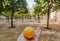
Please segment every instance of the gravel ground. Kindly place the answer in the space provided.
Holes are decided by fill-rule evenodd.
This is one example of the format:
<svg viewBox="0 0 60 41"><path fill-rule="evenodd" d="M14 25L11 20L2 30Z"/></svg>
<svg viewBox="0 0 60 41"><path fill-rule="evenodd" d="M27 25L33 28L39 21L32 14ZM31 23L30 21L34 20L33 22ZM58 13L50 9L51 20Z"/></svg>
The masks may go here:
<svg viewBox="0 0 60 41"><path fill-rule="evenodd" d="M60 25L58 24L59 25L53 24L49 26L51 29L42 29L47 26L44 24L45 25L37 24L33 24L35 23L29 24L31 23L27 24L14 23L15 26L16 24L16 28L8 28L10 25L10 23L6 22L0 22L0 41L16 41L18 37L22 32L23 30L26 26L30 26L37 27L39 25L40 26L42 31L39 38L39 41L60 41Z"/></svg>
<svg viewBox="0 0 60 41"><path fill-rule="evenodd" d="M39 38L39 41L60 41L60 32L54 31L44 30L46 31L42 31Z"/></svg>

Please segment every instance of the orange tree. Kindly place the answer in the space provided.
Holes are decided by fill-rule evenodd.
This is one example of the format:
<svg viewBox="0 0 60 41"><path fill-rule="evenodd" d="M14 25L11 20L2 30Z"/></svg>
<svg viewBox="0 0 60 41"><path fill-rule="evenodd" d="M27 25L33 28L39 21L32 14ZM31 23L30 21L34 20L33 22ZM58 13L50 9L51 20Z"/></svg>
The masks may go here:
<svg viewBox="0 0 60 41"><path fill-rule="evenodd" d="M46 4L48 4L43 0L35 0L36 4L35 8L34 6L35 12L35 13L38 17L38 24L40 21L40 15L42 15L46 13L47 12L47 8Z"/></svg>
<svg viewBox="0 0 60 41"><path fill-rule="evenodd" d="M26 0L5 0L4 3L5 5L4 6L5 12L9 11L9 13L11 16L11 28L12 28L16 27L13 25L13 21L14 13L17 12L19 13L17 14L24 14L28 12L26 5L27 6ZM19 8L21 9L18 9ZM10 12L11 12L11 13L10 14Z"/></svg>

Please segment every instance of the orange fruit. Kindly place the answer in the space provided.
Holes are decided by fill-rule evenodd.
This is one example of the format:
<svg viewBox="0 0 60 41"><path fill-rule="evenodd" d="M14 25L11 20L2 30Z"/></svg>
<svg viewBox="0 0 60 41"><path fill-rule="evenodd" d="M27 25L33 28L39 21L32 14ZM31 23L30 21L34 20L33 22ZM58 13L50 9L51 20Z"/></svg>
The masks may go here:
<svg viewBox="0 0 60 41"><path fill-rule="evenodd" d="M23 32L23 35L28 39L29 39L33 38L35 34L34 29L35 28L33 28L29 26L30 27L26 27Z"/></svg>

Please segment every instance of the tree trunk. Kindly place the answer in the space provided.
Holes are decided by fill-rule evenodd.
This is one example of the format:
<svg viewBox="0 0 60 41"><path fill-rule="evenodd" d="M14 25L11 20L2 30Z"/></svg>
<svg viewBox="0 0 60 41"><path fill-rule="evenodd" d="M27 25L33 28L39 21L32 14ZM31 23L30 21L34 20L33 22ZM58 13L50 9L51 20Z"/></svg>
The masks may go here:
<svg viewBox="0 0 60 41"><path fill-rule="evenodd" d="M17 21L17 16L15 16L15 20Z"/></svg>
<svg viewBox="0 0 60 41"><path fill-rule="evenodd" d="M11 21L11 28L14 28L13 24L13 20L14 10L12 10Z"/></svg>
<svg viewBox="0 0 60 41"><path fill-rule="evenodd" d="M26 21L26 14L25 16L25 23Z"/></svg>
<svg viewBox="0 0 60 41"><path fill-rule="evenodd" d="M40 16L38 14L38 23L40 23Z"/></svg>
<svg viewBox="0 0 60 41"><path fill-rule="evenodd" d="M6 19L8 23L9 21L9 16L6 16Z"/></svg>
<svg viewBox="0 0 60 41"><path fill-rule="evenodd" d="M50 15L49 17L50 13L50 12L52 8L55 1L50 0L48 3L48 8L47 19L47 29L49 29L49 19Z"/></svg>
<svg viewBox="0 0 60 41"><path fill-rule="evenodd" d="M49 3L51 2L48 3L48 7L47 18L47 29L49 29L49 23L50 11L51 7Z"/></svg>
<svg viewBox="0 0 60 41"><path fill-rule="evenodd" d="M23 13L22 15L22 24L23 22Z"/></svg>
<svg viewBox="0 0 60 41"><path fill-rule="evenodd" d="M49 29L49 20L50 10L48 10L47 19L47 29Z"/></svg>
<svg viewBox="0 0 60 41"><path fill-rule="evenodd" d="M2 14L3 8L2 0L0 2L0 14Z"/></svg>
<svg viewBox="0 0 60 41"><path fill-rule="evenodd" d="M9 15L8 17L8 23L9 21Z"/></svg>

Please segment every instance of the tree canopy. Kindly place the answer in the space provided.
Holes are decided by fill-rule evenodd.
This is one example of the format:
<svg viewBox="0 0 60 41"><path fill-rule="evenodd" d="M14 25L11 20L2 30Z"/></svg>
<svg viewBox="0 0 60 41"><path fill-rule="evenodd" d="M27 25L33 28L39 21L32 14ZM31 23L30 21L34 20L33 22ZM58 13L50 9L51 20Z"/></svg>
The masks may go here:
<svg viewBox="0 0 60 41"><path fill-rule="evenodd" d="M36 4L35 9L35 13L37 14L41 14L39 15L45 14L47 9L47 5L46 4L48 3L43 0L35 0Z"/></svg>
<svg viewBox="0 0 60 41"><path fill-rule="evenodd" d="M15 13L16 12L19 12L16 14L24 14L28 13L27 5L26 0L1 0L3 1L0 0L0 12L4 12L6 16L6 14L7 12L7 15L11 15L10 11L11 13L13 9ZM8 13L9 11L9 14Z"/></svg>

